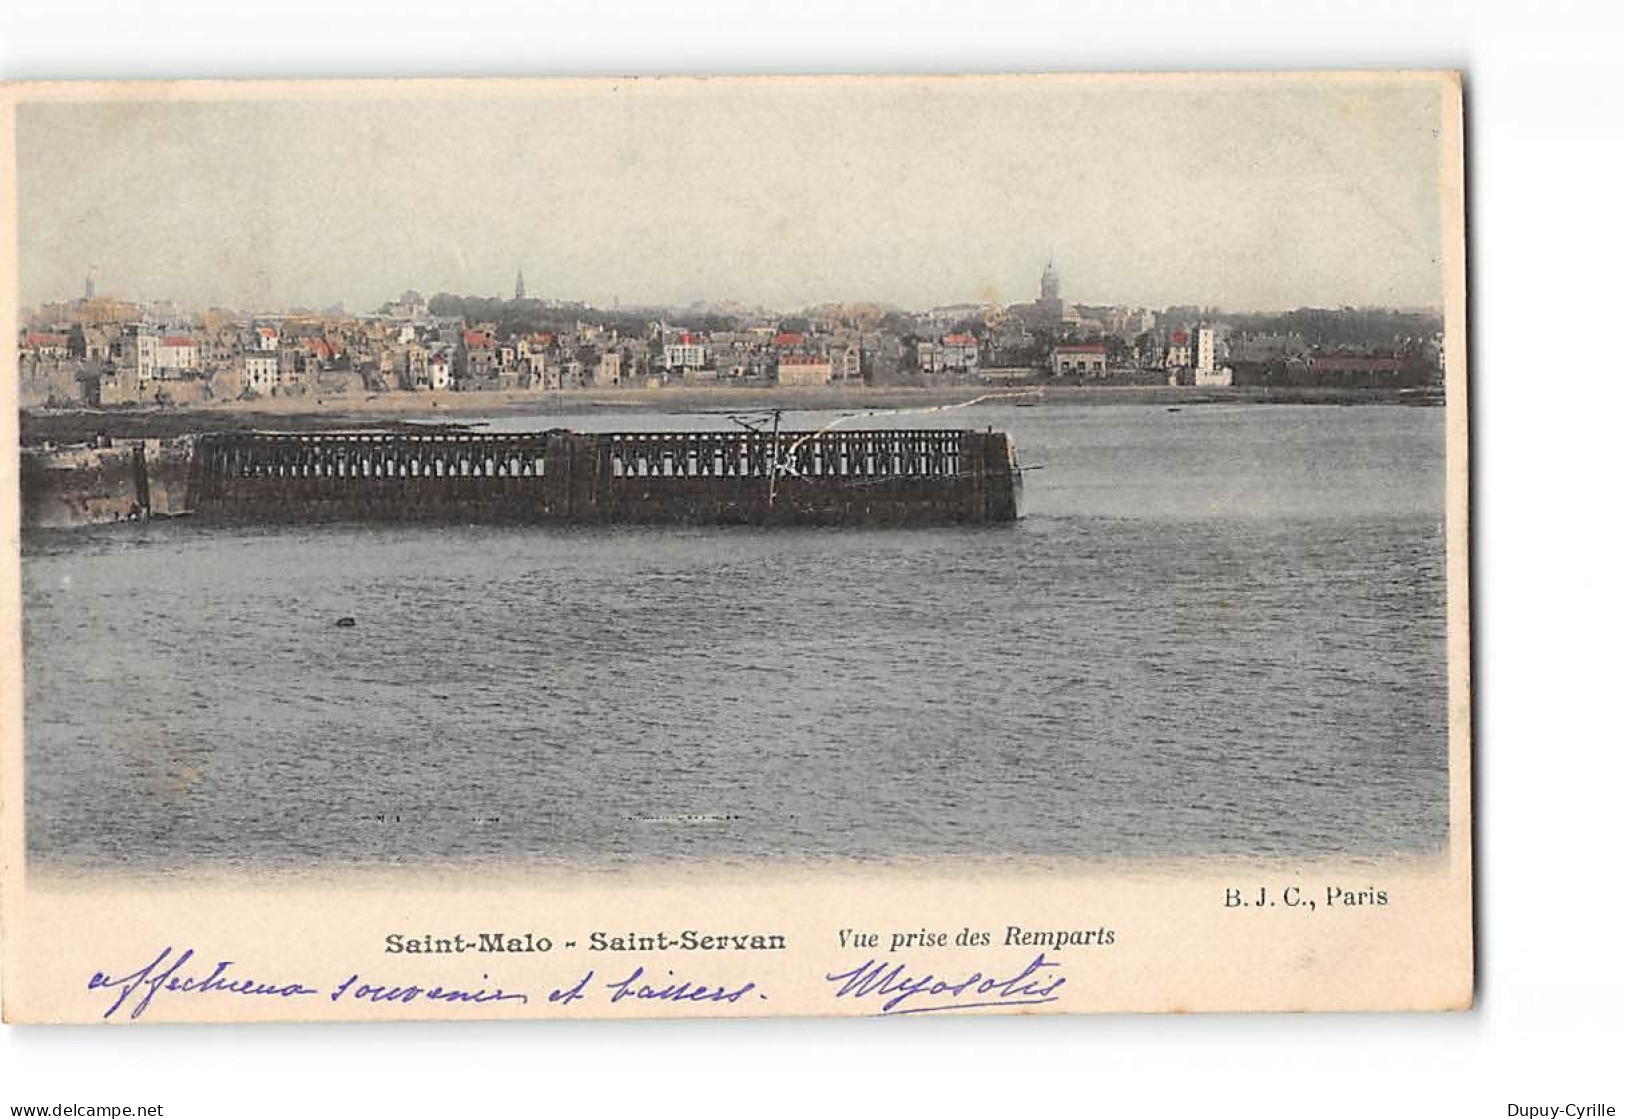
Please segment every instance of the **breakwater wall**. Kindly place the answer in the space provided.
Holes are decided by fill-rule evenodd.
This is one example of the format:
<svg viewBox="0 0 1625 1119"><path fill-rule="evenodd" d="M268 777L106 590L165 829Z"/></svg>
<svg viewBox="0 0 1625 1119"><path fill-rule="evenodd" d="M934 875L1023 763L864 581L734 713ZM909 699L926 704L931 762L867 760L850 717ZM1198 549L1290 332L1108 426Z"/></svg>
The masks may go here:
<svg viewBox="0 0 1625 1119"><path fill-rule="evenodd" d="M189 489L192 475L194 442L193 438L126 440L113 445L55 450L23 450L18 458L22 525L29 527L58 528L189 513L191 506Z"/></svg>
<svg viewBox="0 0 1625 1119"><path fill-rule="evenodd" d="M193 441L188 483L189 511L212 520L248 522L375 521L906 525L1009 522L1017 518L1020 479L1012 444L1003 433L962 431L651 433L239 433L199 436Z"/></svg>

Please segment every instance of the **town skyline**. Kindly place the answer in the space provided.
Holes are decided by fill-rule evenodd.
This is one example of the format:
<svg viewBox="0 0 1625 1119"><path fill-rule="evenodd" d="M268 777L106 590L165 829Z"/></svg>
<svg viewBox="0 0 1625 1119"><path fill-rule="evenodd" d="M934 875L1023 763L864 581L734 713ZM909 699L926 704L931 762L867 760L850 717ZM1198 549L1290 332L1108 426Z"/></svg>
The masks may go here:
<svg viewBox="0 0 1625 1119"><path fill-rule="evenodd" d="M530 302L554 309L578 308L597 312L642 315L653 313L697 313L744 316L795 316L832 307L872 307L878 310L916 316L951 307L1007 308L1031 303L1040 291L1036 279L1026 297L950 299L927 306L911 306L889 300L836 298L797 306L773 306L741 299L698 299L685 303L621 298L606 306L560 293L536 292L526 279L524 295L513 292L435 291L409 284L398 286L394 295L368 307L342 300L324 305L301 303L272 306L236 305L223 300L186 302L160 294L131 293L107 287L96 270L87 270L77 290L67 290L20 308L25 318L46 308L94 298L147 306L171 306L191 316L217 311L260 317L333 314L351 316L380 315L407 295L420 295L426 299L445 297L519 303ZM1067 297L1064 286L1060 297L1069 306L1092 308L1116 307L1159 311L1175 308L1197 307L1219 314L1277 314L1310 309L1443 313L1440 303L1339 305L1323 307L1305 302L1253 308L1229 307L1196 297L1165 304L1148 304L1116 299L1080 300Z"/></svg>
<svg viewBox="0 0 1625 1119"><path fill-rule="evenodd" d="M876 303L911 310L962 302L1016 303L1033 298L1032 277L1051 259L1067 278L1068 302L1156 307L1196 304L1247 312L1308 306L1439 307L1438 83L1420 76L1415 83L1223 78L1191 84L991 79L563 82L474 98L434 95L305 100L43 103L18 108L19 301L24 307L75 294L89 265L101 289L127 298L258 309L380 306L402 291L508 294L520 265L535 296L602 307L687 307L699 302L791 310L835 302Z"/></svg>
<svg viewBox="0 0 1625 1119"><path fill-rule="evenodd" d="M82 297L33 309L19 339L19 375L24 405L194 404L270 398L373 398L398 392L518 393L572 390L656 390L671 387L800 388L1062 383L1217 388L1264 386L1422 388L1442 375L1442 318L1430 312L1343 308L1233 315L1202 307L1094 307L1065 300L1060 271L1050 261L1037 278L1037 299L1013 304L957 303L914 314L861 303L830 304L789 315L758 309L602 309L530 298L523 271L516 271L512 299L407 291L371 312L351 313L335 308L287 314L218 309L186 312L171 302L137 303L100 295L87 275Z"/></svg>

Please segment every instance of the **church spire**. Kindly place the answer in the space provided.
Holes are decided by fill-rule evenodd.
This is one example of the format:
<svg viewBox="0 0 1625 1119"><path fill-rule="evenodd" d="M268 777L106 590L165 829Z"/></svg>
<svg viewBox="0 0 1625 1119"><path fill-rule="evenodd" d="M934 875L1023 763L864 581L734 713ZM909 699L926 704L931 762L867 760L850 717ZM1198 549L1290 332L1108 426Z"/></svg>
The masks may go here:
<svg viewBox="0 0 1625 1119"><path fill-rule="evenodd" d="M526 298L526 292L522 266L520 266L517 272L514 295L514 300L522 300Z"/></svg>

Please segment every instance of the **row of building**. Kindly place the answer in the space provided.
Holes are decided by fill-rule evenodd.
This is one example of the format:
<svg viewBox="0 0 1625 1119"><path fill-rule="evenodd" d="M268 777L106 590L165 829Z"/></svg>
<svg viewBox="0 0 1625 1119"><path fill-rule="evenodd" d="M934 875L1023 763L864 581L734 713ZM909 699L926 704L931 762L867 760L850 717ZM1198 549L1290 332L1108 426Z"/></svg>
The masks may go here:
<svg viewBox="0 0 1625 1119"><path fill-rule="evenodd" d="M1223 385L1273 377L1363 377L1376 383L1401 371L1399 357L1320 353L1297 337L1249 336L1186 311L1070 305L1061 299L1059 275L1051 263L1040 278L1038 299L1025 304L951 304L913 315L871 305L831 305L785 319L764 313L591 315L557 326L559 306L527 301L521 275L512 304L485 300L480 310L500 309L502 321L473 322L412 290L368 314L348 315L339 310L246 317L216 310L192 314L166 303L141 304L98 297L88 279L84 298L38 308L19 340L23 404L185 404L256 397L401 392L553 391L718 383L803 386L1061 379L1070 382Z"/></svg>

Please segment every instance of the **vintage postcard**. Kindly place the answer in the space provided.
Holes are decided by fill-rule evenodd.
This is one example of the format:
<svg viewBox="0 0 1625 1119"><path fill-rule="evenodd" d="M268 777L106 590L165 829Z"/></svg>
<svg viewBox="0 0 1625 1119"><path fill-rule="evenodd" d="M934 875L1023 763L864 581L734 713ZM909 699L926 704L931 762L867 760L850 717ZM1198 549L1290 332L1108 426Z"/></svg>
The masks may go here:
<svg viewBox="0 0 1625 1119"><path fill-rule="evenodd" d="M15 1023L1460 1009L1473 1001L1463 104L1454 73L17 84L3 89L4 334L3 881L3 1013Z"/></svg>

